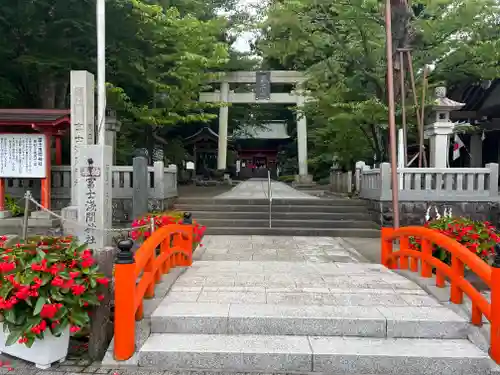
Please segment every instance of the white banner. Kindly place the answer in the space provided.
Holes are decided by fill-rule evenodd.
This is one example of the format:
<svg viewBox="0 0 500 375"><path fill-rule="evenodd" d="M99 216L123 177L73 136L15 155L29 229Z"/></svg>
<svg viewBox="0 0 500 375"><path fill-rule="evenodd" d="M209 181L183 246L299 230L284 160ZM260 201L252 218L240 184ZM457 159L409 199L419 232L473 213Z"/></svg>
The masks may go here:
<svg viewBox="0 0 500 375"><path fill-rule="evenodd" d="M46 157L51 157L46 155L46 136L39 134L0 134L0 178L46 178Z"/></svg>

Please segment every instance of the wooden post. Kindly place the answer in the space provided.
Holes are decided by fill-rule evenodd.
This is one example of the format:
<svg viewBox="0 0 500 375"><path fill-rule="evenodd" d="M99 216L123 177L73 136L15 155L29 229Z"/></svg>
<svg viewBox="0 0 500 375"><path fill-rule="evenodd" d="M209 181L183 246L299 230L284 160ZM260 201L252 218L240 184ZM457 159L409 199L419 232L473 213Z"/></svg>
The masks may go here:
<svg viewBox="0 0 500 375"><path fill-rule="evenodd" d="M58 166L62 165L62 143L61 136L56 136L55 139L55 147L56 151L55 158L55 165L59 165Z"/></svg>
<svg viewBox="0 0 500 375"><path fill-rule="evenodd" d="M46 169L46 178L41 179L41 204L44 208L49 209L51 208L51 134L44 134L45 138L45 147Z"/></svg>

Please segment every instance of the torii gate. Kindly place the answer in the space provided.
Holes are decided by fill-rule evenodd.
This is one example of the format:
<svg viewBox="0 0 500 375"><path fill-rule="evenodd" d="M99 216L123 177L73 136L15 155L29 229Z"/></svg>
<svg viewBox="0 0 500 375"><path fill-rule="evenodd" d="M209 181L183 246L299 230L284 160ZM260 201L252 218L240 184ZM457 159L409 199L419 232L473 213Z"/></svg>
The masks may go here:
<svg viewBox="0 0 500 375"><path fill-rule="evenodd" d="M284 104L295 104L299 109L297 117L297 132L299 181L304 182L310 182L312 178L308 175L307 154L307 121L301 109L305 103L306 97L304 91L299 89L289 93L271 93L271 83L284 83L293 84L300 86L305 79L304 73L296 71L273 71L265 72L243 71L222 73L219 78L212 82L220 83L220 89L213 92L200 93L199 101L204 102L240 103L271 104L283 103ZM219 118L218 156L217 165L218 169L222 170L226 169L227 155L228 112L229 108L226 104L225 106L220 107ZM255 88L254 92L242 93L236 93L230 89L230 83L250 83L255 84Z"/></svg>

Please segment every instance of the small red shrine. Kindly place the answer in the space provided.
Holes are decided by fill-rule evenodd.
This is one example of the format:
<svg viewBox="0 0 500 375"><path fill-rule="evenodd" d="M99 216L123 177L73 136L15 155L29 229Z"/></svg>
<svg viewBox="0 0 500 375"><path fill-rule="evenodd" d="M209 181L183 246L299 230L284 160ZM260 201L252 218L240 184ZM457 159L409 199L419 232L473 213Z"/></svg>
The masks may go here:
<svg viewBox="0 0 500 375"><path fill-rule="evenodd" d="M50 208L51 186L51 166L52 162L51 158L52 142L54 139L55 147L55 165L62 165L62 138L70 129L71 122L69 109L62 110L46 109L0 109L0 136L8 134L8 135L39 134L45 138L44 146L45 164L46 173L45 178L41 178L41 203L43 207ZM0 211L5 211L5 178L0 178ZM2 149L7 147L7 143L1 143L0 145L0 152L8 152Z"/></svg>

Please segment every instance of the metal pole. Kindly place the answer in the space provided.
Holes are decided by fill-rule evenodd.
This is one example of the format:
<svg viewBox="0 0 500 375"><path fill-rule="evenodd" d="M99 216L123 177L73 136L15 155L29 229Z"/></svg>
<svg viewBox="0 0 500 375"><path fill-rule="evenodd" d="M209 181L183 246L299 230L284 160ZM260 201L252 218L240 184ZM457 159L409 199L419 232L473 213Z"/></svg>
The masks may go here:
<svg viewBox="0 0 500 375"><path fill-rule="evenodd" d="M269 228L272 228L272 195L271 178L270 171L268 168L268 190L269 208Z"/></svg>
<svg viewBox="0 0 500 375"><path fill-rule="evenodd" d="M97 94L98 98L97 113L97 123L98 135L97 144L105 145L105 122L106 100L105 71L105 0L97 0L97 8L96 12L97 20Z"/></svg>
<svg viewBox="0 0 500 375"><path fill-rule="evenodd" d="M408 163L407 152L407 132L405 100L406 89L405 82L404 56L404 51L399 51L400 71L400 79L401 101L402 120L403 138L403 160L404 162L403 167L406 167Z"/></svg>
<svg viewBox="0 0 500 375"><path fill-rule="evenodd" d="M395 117L394 87L393 70L393 60L392 31L391 8L391 4L390 0L386 0L385 11L386 33L387 73L387 80L388 102L389 113L388 118L389 127L391 167L392 192L393 214L393 220L394 228L399 228L399 201L398 197L399 189L398 183L397 160L396 130Z"/></svg>
<svg viewBox="0 0 500 375"><path fill-rule="evenodd" d="M28 190L25 194L25 204L23 222L23 230L22 237L25 242L27 240L28 230L29 207L30 198L32 193Z"/></svg>

